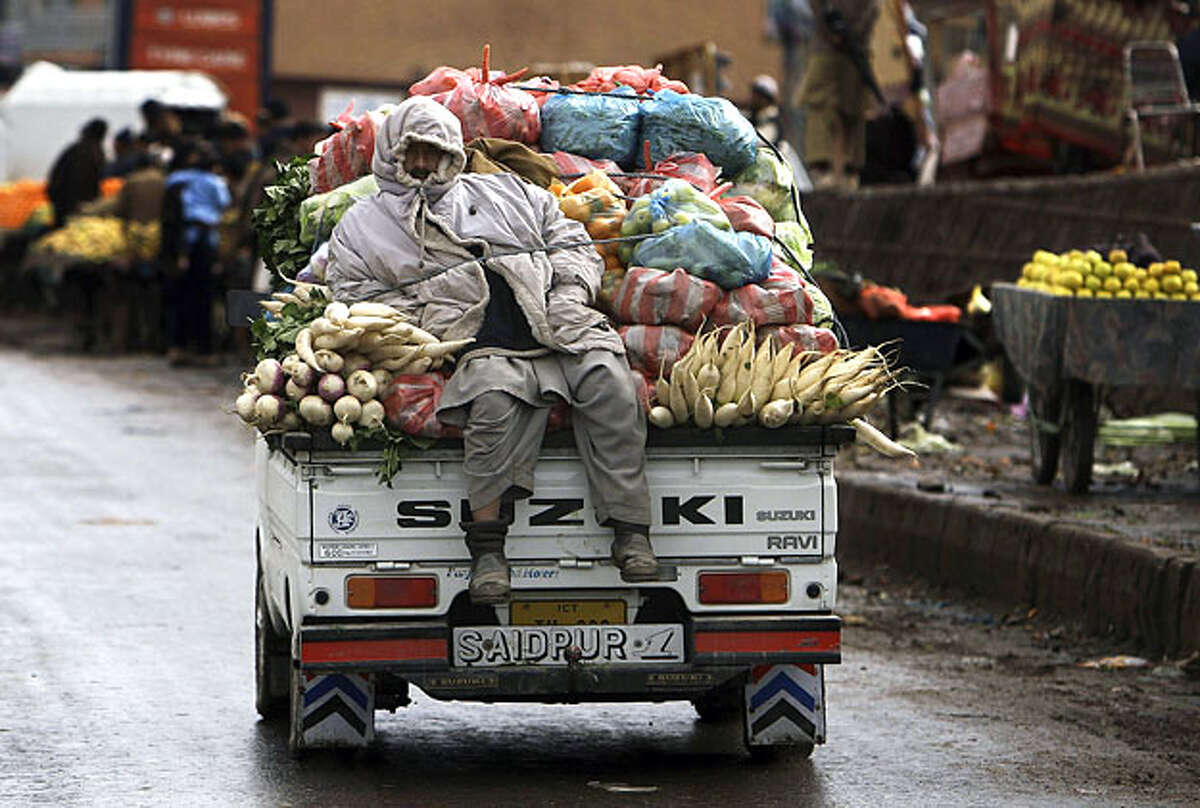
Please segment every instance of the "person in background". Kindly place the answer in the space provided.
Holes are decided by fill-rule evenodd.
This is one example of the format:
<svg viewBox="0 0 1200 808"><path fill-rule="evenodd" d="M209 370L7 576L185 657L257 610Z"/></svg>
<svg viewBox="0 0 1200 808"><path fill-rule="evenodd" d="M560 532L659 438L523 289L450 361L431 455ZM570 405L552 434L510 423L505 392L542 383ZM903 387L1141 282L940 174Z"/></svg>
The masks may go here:
<svg viewBox="0 0 1200 808"><path fill-rule="evenodd" d="M130 128L126 127L116 133L113 140L113 146L114 160L106 166L105 177L123 177L133 171L139 160L139 153L141 149L141 143Z"/></svg>
<svg viewBox="0 0 1200 808"><path fill-rule="evenodd" d="M219 227L223 213L231 203L230 191L223 177L216 173L218 158L216 151L206 143L180 144L175 163L165 182L162 234L167 319L168 360L172 365L195 364L216 364L217 357L213 353L212 312L215 267L219 242Z"/></svg>
<svg viewBox="0 0 1200 808"><path fill-rule="evenodd" d="M258 147L259 154L264 155L276 153L280 148L280 142L288 138L293 125L287 103L279 99L272 99L257 113L256 120L260 134Z"/></svg>
<svg viewBox="0 0 1200 808"><path fill-rule="evenodd" d="M807 175L796 152L785 137L779 102L778 84L773 77L763 74L754 78L751 84L749 104L745 112L746 117L754 126L760 136L773 145L788 165L802 190L810 188Z"/></svg>
<svg viewBox="0 0 1200 808"><path fill-rule="evenodd" d="M100 191L100 182L105 166L103 143L108 127L103 119L91 119L83 128L79 139L67 147L59 156L53 164L47 180L47 194L53 207L55 229L61 227L69 216L77 211L82 204L98 198Z"/></svg>
<svg viewBox="0 0 1200 808"><path fill-rule="evenodd" d="M779 40L783 51L782 95L776 94L776 102L781 108L782 136L798 150L803 148L804 138L804 117L800 104L799 94L815 25L813 10L810 0L768 0L767 13L768 37Z"/></svg>
<svg viewBox="0 0 1200 808"><path fill-rule="evenodd" d="M871 99L871 82L866 55L872 29L879 12L878 0L814 0L813 8L816 20L815 35L801 90L806 119L804 152L806 165L816 188L855 188L858 184L858 176L865 163L866 135L866 115Z"/></svg>
<svg viewBox="0 0 1200 808"><path fill-rule="evenodd" d="M161 165L169 165L175 158L175 149L183 135L183 125L178 115L152 98L142 102L138 110L142 115L142 141L146 144L146 148Z"/></svg>
<svg viewBox="0 0 1200 808"><path fill-rule="evenodd" d="M113 303L114 315L113 344L116 351L131 347L156 350L161 348L162 298L162 280L158 259L160 248L160 232L165 184L165 173L152 155L144 150L135 154L136 164L127 175L115 201L114 215L121 219L126 243L126 270L116 281L116 292ZM131 327L133 332L132 339L128 333Z"/></svg>

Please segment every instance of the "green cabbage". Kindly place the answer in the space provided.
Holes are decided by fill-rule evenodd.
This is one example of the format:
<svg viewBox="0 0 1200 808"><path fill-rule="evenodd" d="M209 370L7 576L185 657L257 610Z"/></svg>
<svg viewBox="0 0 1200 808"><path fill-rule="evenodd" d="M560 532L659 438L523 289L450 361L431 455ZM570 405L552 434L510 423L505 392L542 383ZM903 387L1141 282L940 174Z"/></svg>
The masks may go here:
<svg viewBox="0 0 1200 808"><path fill-rule="evenodd" d="M729 191L729 195L747 195L760 202L776 222L795 221L797 217L792 195L794 180L790 167L776 156L772 150L764 147L759 149L754 163L733 178L734 187Z"/></svg>
<svg viewBox="0 0 1200 808"><path fill-rule="evenodd" d="M300 243L311 248L329 239L334 227L349 208L361 199L376 194L379 190L374 174L369 174L361 178L324 193L307 198L300 205Z"/></svg>

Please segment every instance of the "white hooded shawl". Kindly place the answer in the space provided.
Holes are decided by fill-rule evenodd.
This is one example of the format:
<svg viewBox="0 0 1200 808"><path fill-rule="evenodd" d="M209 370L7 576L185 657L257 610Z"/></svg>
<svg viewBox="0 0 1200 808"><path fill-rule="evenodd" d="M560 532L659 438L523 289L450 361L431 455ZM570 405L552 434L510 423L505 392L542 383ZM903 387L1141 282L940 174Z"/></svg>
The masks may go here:
<svg viewBox="0 0 1200 808"><path fill-rule="evenodd" d="M369 299L393 305L440 339L451 340L474 336L481 326L490 293L483 269L469 248L474 248L511 287L538 343L554 351L576 354L599 348L623 355L623 344L602 313L592 308L602 276L603 261L591 245L505 257L503 253L588 241L584 226L563 216L553 195L507 174L488 175L462 174L465 162L460 123L450 111L425 96L405 100L387 117L376 138L372 168L381 190L376 196L358 202L345 215L332 233L327 279L336 300L350 303ZM405 150L415 139L437 145L447 153L434 173L421 182L403 169Z"/></svg>

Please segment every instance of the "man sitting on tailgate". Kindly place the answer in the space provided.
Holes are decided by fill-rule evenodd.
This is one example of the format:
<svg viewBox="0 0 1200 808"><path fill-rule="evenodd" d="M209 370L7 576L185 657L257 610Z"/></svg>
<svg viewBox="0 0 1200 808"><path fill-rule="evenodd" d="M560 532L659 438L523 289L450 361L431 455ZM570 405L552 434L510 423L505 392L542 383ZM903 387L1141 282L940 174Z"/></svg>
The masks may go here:
<svg viewBox="0 0 1200 808"><path fill-rule="evenodd" d="M659 568L648 538L650 510L645 470L645 425L620 338L592 306L604 265L591 245L544 252L542 247L588 241L584 226L563 216L553 196L510 175L462 174L465 158L459 120L443 106L423 96L399 104L377 133L372 168L382 192L351 207L332 234L327 279L336 299L349 303L371 300L390 304L443 341L473 337L446 386L437 411L440 421L463 428L468 496L474 520L462 523L472 560L470 594L475 603L505 603L511 590L503 543L512 520L512 502L533 493L533 473L551 405L559 396L571 405L576 445L585 467L599 522L615 530L611 556L626 580L653 580Z"/></svg>

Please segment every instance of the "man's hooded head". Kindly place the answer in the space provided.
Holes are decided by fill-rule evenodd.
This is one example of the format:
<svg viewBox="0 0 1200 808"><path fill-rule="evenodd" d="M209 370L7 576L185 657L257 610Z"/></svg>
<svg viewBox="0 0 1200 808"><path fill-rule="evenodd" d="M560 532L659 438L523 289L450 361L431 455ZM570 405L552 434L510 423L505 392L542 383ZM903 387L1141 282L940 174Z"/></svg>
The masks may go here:
<svg viewBox="0 0 1200 808"><path fill-rule="evenodd" d="M466 163L460 122L448 109L427 97L420 96L407 99L388 115L376 136L372 168L381 188L395 192L403 188L424 188L435 196L445 192L462 171Z"/></svg>

